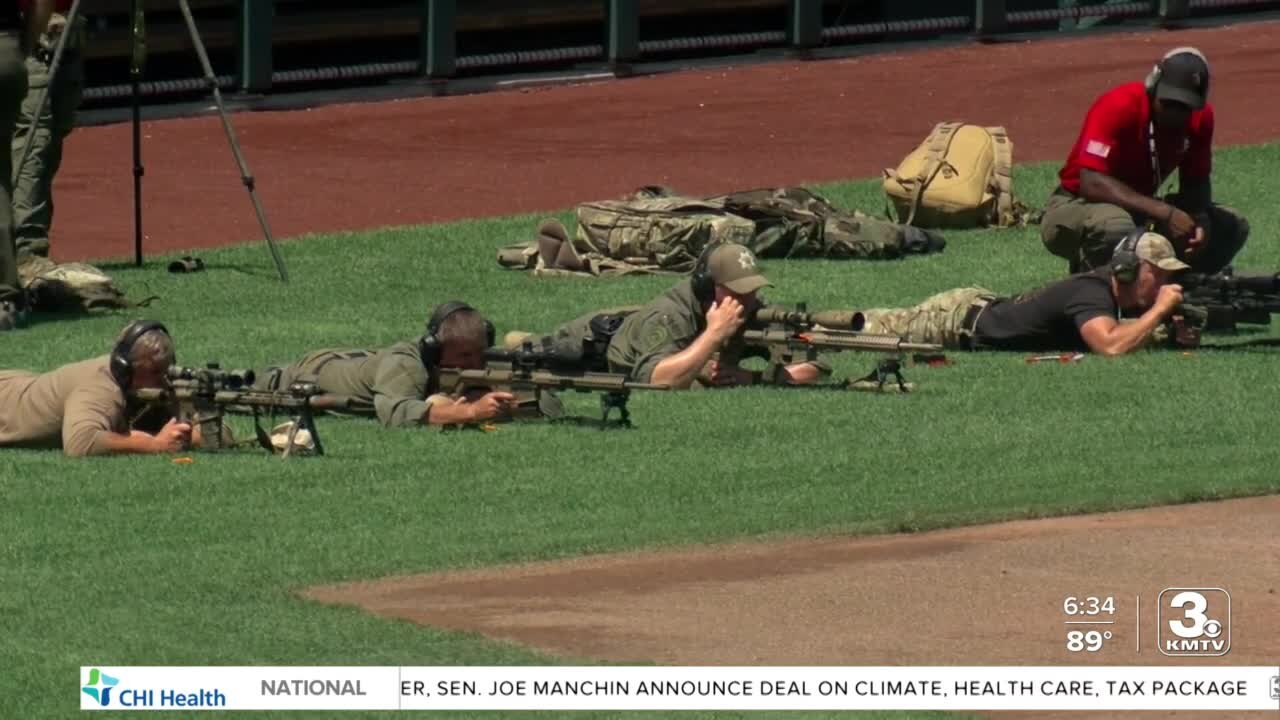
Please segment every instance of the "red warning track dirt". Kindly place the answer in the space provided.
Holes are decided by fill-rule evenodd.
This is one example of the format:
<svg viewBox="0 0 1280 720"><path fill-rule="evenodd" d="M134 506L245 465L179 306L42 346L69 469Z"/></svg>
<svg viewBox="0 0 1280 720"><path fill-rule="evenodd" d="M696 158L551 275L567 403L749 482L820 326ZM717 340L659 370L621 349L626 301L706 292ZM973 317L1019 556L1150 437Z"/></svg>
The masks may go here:
<svg viewBox="0 0 1280 720"><path fill-rule="evenodd" d="M331 106L305 111L234 114L232 119L276 237L557 209L657 182L695 193L719 193L754 186L806 183L875 175L904 156L939 119L1006 125L1015 143L1015 161L1055 160L1066 155L1090 99L1113 83L1141 78L1166 49L1191 43L1206 52L1214 69L1213 89L1219 144L1253 143L1273 138L1280 126L1280 98L1259 88L1280 86L1275 48L1280 47L1280 22L1224 27L929 49L805 63L792 61L475 95ZM144 247L148 253L258 240L262 236L217 115L144 123ZM56 187L55 260L132 255L131 127L122 124L79 129L70 136Z"/></svg>

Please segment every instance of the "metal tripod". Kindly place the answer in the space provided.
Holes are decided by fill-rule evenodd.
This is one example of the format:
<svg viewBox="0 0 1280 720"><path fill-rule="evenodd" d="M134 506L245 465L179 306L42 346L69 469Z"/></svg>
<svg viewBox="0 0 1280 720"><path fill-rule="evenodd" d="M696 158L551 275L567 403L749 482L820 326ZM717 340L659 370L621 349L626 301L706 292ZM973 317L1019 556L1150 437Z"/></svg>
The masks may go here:
<svg viewBox="0 0 1280 720"><path fill-rule="evenodd" d="M202 67L207 88L211 91L232 152L280 277L283 282L288 283L287 269L272 236L265 213L255 191L255 181L247 165L225 108L216 78L187 0L178 0L192 43ZM135 264L142 265L141 194L141 178L144 171L141 161L140 104L140 84L144 41L142 0L132 0L132 28L133 62L131 68L132 100L135 251ZM65 30L59 36L50 65L49 82L42 90L34 117L38 120L43 113L48 102L48 94L61 63L68 34ZM33 127L26 140L20 160L13 169L15 179L28 159L34 145L35 131ZM74 0L67 15L66 28L73 28L79 17L81 0Z"/></svg>

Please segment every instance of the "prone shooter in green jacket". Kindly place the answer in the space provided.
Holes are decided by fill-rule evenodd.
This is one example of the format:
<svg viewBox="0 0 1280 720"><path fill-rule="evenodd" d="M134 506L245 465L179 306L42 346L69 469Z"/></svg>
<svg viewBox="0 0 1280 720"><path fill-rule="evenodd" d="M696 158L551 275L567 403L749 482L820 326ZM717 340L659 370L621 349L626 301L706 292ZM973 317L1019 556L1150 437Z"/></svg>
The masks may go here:
<svg viewBox="0 0 1280 720"><path fill-rule="evenodd" d="M608 310L593 312L560 325L550 335L533 340L534 344L552 348L563 354L583 353L587 362L607 372L624 373L633 381L663 385L676 389L686 389L696 384L722 386L755 384L757 374L739 366L738 361L751 355L755 349L742 347L741 334L745 321L762 302L756 293L770 284L758 267L756 256L744 245L723 242L702 256L694 273L642 307L613 312ZM789 384L813 384L831 372L826 363L804 361L783 367L784 381ZM504 344L513 348L530 337L525 333L509 333Z"/></svg>
<svg viewBox="0 0 1280 720"><path fill-rule="evenodd" d="M496 391L458 397L439 392L432 370L439 367L478 369L485 366L484 353L493 343L495 331L492 324L478 311L463 302L449 302L436 307L427 322L424 335L413 341L403 341L382 349L322 349L311 352L287 367L275 367L258 374L255 389L271 391L286 388L298 381L316 382L323 394L343 396L349 399L352 411L357 414L375 414L384 427L440 426L476 423L506 417L516 405L513 393Z"/></svg>

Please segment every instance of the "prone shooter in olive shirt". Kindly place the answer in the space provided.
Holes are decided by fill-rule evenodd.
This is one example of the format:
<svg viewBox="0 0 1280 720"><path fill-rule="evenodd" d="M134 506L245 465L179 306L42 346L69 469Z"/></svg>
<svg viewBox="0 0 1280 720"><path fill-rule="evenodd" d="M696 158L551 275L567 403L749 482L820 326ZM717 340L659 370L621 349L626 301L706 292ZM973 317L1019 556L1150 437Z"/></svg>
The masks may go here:
<svg viewBox="0 0 1280 720"><path fill-rule="evenodd" d="M429 370L438 367L477 369L484 367L484 352L492 343L494 331L491 324L477 311L464 303L450 302L436 307L428 321L425 334L417 341L405 341L377 350L353 349L322 349L311 352L290 366L271 368L259 374L255 389L271 391L282 390L299 381L315 382L322 394L341 396L349 400L352 414L376 415L384 427L467 424L506 416L514 406L515 396L506 392L488 392L479 396L452 397L438 392Z"/></svg>
<svg viewBox="0 0 1280 720"><path fill-rule="evenodd" d="M691 276L679 282L643 307L596 311L565 323L543 337L521 332L509 333L504 343L510 350L525 341L567 355L580 355L595 369L624 374L632 381L658 384L681 390L694 387L751 385L761 381L760 374L739 366L739 361L765 350L744 347L740 336L747 316L764 304L757 292L772 284L765 278L751 249L737 243L723 243L710 247L699 260ZM791 384L812 384L832 372L826 360L796 362L784 368L782 381Z"/></svg>

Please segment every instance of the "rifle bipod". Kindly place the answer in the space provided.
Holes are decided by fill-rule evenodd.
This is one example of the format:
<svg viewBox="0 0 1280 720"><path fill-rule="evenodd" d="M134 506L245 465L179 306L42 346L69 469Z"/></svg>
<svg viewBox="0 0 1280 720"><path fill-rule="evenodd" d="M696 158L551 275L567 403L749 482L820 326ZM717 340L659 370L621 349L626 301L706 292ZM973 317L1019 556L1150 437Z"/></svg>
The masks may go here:
<svg viewBox="0 0 1280 720"><path fill-rule="evenodd" d="M608 417L615 408L619 411L619 416L618 426L628 428L633 428L627 406L630 394L626 392L603 392L600 399L602 411L602 417L601 430L608 428Z"/></svg>
<svg viewBox="0 0 1280 720"><path fill-rule="evenodd" d="M850 387L870 389L869 385L874 385L875 391L883 391L886 383L891 377L896 381L899 391L904 393L909 392L911 388L902 375L902 359L895 357L881 359L875 368L866 376L852 383Z"/></svg>
<svg viewBox="0 0 1280 720"><path fill-rule="evenodd" d="M290 420L288 432L281 455L283 459L288 459L297 445L297 438L300 431L304 430L308 432L315 455L324 455L324 450L314 418L309 406L303 408ZM274 454L276 450L269 434L262 428L258 406L252 406L252 413L255 431L259 446ZM275 413L270 414L274 422Z"/></svg>

